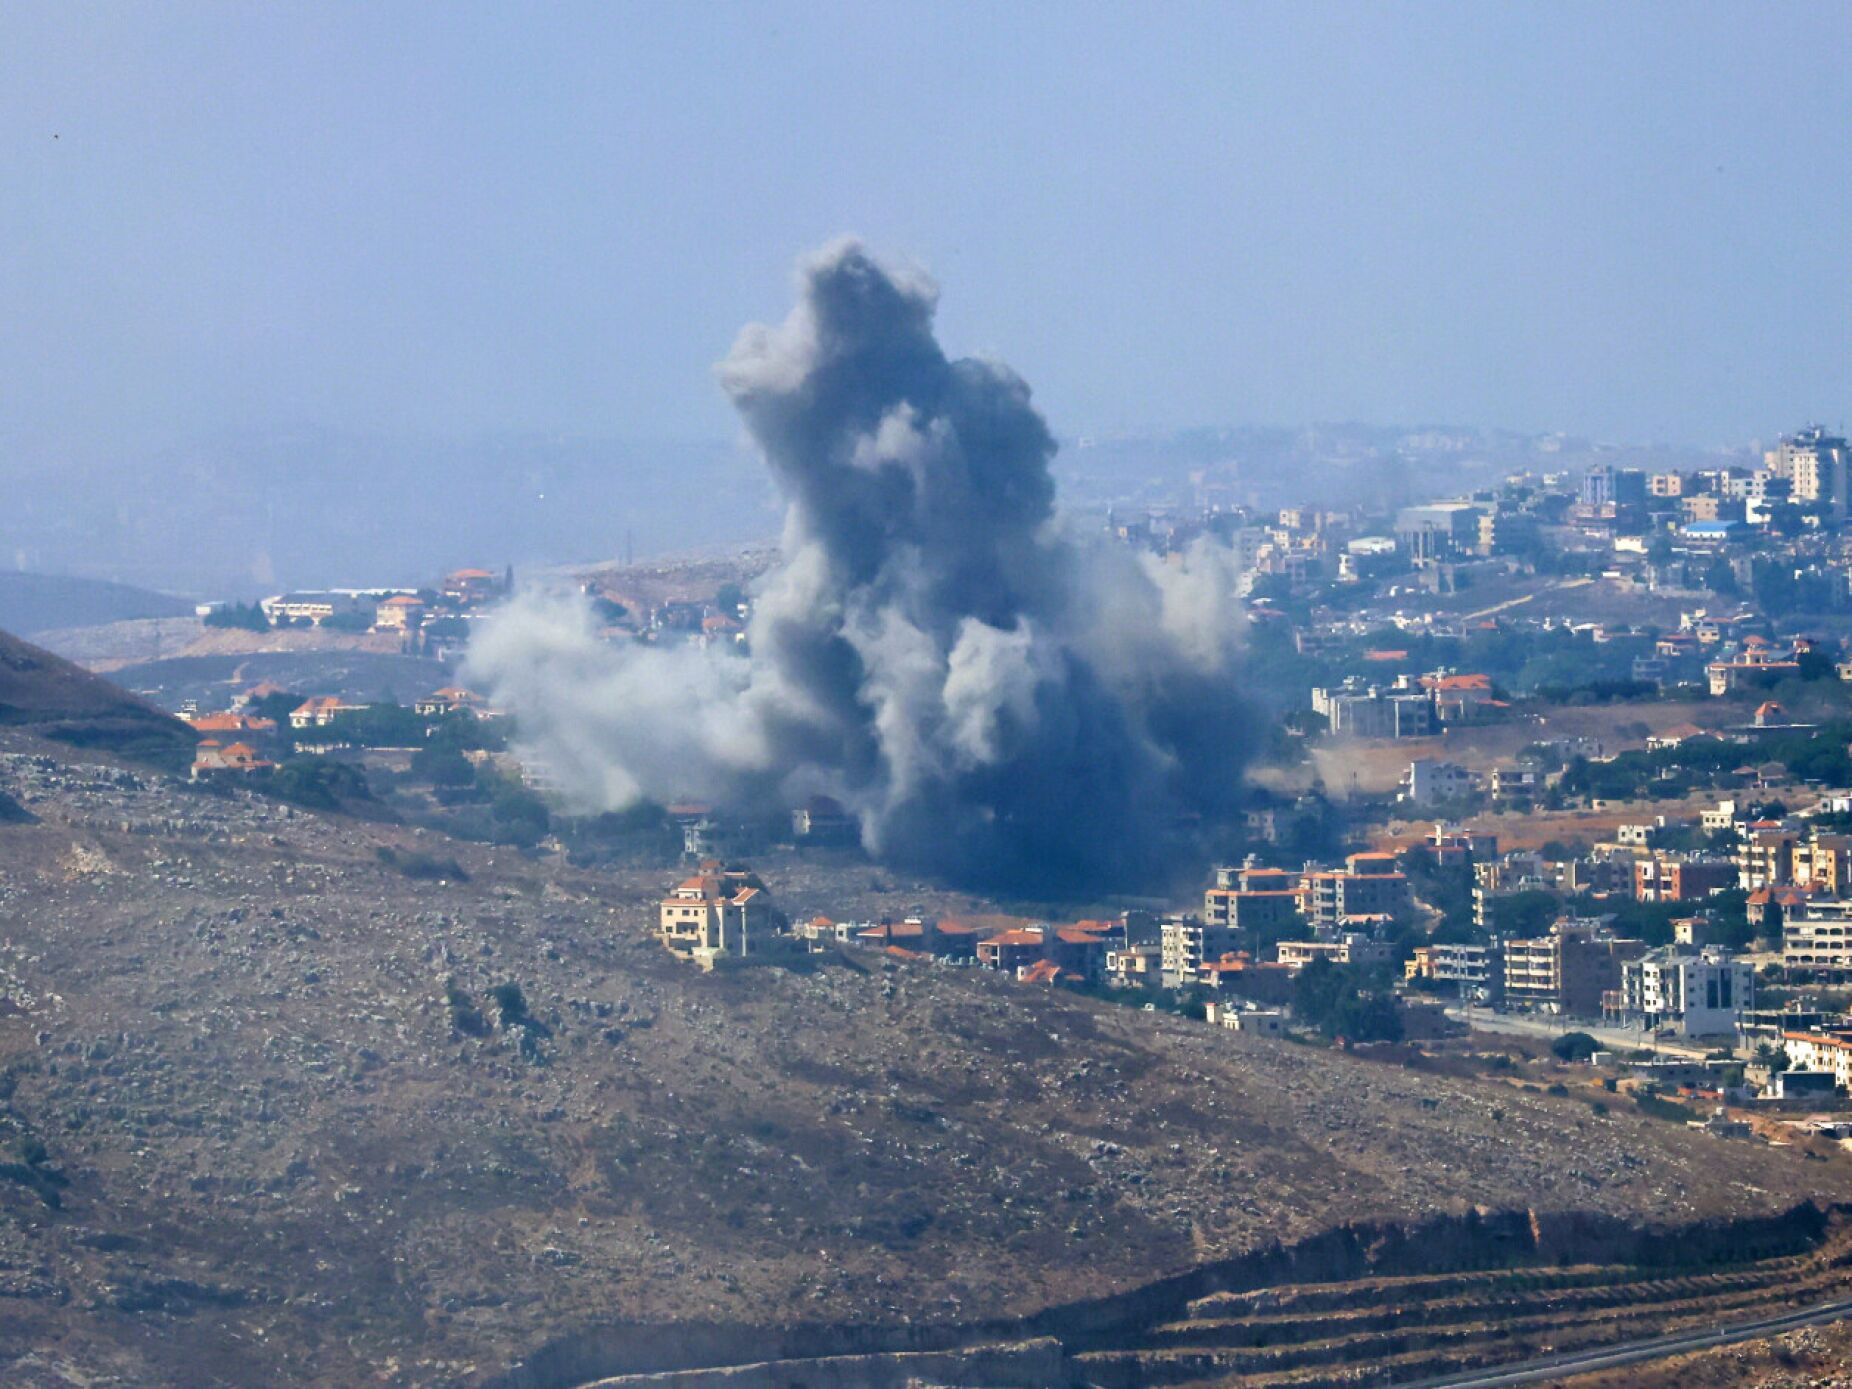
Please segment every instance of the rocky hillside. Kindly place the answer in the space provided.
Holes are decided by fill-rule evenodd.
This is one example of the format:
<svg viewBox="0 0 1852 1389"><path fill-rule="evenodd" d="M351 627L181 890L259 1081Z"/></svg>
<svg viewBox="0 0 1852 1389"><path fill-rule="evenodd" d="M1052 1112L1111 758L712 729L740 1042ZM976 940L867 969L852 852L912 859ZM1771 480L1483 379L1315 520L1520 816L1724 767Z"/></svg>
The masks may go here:
<svg viewBox="0 0 1852 1389"><path fill-rule="evenodd" d="M1766 1212L1844 1190L1843 1164L1691 1137L1675 1125L1501 1084L1447 1079L954 970L860 954L814 967L706 977L669 959L649 939L662 874L594 874L394 828L309 815L241 792L210 794L11 732L0 747L0 787L34 817L0 830L0 1383L477 1385L548 1344L609 1322L896 1324L998 1318L1112 1290L1339 1224L1495 1208L1591 1211L1658 1223ZM801 913L841 906L819 880L786 903Z"/></svg>

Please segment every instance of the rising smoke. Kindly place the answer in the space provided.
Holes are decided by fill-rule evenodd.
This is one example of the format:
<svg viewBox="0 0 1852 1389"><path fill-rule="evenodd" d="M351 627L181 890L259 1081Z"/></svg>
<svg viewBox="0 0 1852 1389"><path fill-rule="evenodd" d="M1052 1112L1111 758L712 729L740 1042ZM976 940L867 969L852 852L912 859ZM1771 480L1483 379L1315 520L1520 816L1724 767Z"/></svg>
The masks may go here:
<svg viewBox="0 0 1852 1389"><path fill-rule="evenodd" d="M931 331L937 288L922 275L882 265L852 241L829 246L800 267L800 302L782 325L745 328L718 373L788 501L780 562L756 587L745 657L690 645L613 646L598 639L585 601L529 592L517 598L473 641L468 674L517 716L523 738L581 803L603 809L695 796L747 811L793 806L813 794L833 795L857 816L866 848L880 859L964 885L1054 893L1133 889L1160 881L1237 802L1250 725L1235 682L1239 617L1229 552L1201 542L1176 564L1066 531L1054 512L1053 440L1020 377L998 362L947 359Z"/></svg>

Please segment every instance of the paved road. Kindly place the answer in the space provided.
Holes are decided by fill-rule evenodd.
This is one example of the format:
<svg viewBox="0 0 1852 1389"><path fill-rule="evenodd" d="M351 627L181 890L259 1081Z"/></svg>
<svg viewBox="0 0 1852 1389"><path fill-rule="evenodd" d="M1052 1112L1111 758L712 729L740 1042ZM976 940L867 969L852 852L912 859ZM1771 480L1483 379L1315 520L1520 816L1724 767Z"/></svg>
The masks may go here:
<svg viewBox="0 0 1852 1389"><path fill-rule="evenodd" d="M1696 1329L1648 1339L1557 1354L1501 1368L1484 1369L1410 1383L1404 1389L1490 1389L1538 1383L1761 1338L1804 1327L1831 1323L1852 1315L1852 1298L1819 1305L1783 1314L1726 1326Z"/></svg>
<svg viewBox="0 0 1852 1389"><path fill-rule="evenodd" d="M1448 1008L1445 1016L1483 1032L1533 1036L1552 1039L1571 1031L1586 1032L1604 1045L1617 1050L1649 1049L1663 1054L1701 1059L1717 1047L1733 1042L1733 1038L1720 1038L1709 1046L1652 1037L1647 1033L1602 1027L1588 1022L1548 1017L1498 1013L1482 1008Z"/></svg>

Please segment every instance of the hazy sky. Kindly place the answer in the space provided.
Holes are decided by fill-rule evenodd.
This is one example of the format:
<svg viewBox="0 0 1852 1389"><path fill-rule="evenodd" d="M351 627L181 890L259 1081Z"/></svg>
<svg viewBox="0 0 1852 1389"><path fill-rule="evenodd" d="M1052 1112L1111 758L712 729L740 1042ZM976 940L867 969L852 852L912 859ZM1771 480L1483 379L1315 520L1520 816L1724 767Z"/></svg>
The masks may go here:
<svg viewBox="0 0 1852 1389"><path fill-rule="evenodd" d="M699 4L8 4L0 15L0 427L126 433L314 423L370 431L552 430L645 437L726 437L734 427L710 371L743 321L785 313L794 255L843 231L927 266L943 285L942 335L955 350L1001 355L1030 379L1056 430L1351 418L1556 428L1636 440L1729 441L1851 413L1852 8L1781 5Z"/></svg>

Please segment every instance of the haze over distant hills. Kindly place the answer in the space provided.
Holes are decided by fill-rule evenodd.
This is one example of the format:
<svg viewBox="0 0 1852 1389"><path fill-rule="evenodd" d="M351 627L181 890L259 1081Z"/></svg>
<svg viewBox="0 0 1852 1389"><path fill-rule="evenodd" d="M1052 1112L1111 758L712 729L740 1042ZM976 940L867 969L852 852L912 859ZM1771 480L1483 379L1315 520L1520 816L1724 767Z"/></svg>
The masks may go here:
<svg viewBox="0 0 1852 1389"><path fill-rule="evenodd" d="M213 598L247 598L289 587L420 583L465 563L499 566L599 561L623 556L628 544L638 556L720 547L775 533L777 521L762 469L728 443L642 443L558 438L398 439L303 430L211 439L144 450L92 446L75 453L44 444L16 443L0 462L0 482L11 502L0 516L0 567L44 573L76 574Z"/></svg>
<svg viewBox="0 0 1852 1389"><path fill-rule="evenodd" d="M399 439L303 429L137 448L63 445L16 437L0 457L0 480L12 503L0 515L0 568L110 580L199 597L246 598L288 587L417 583L460 564L555 565L724 549L777 537L780 509L765 470L738 444L720 441L663 443L540 436ZM1306 502L1387 507L1493 481L1516 467L1575 469L1595 460L1649 467L1704 466L1751 456L1459 428L1341 425L1216 427L1065 440L1054 464L1062 507L1091 511L1110 505L1178 505L1207 501L1268 507ZM77 614L0 614L0 623L25 631L110 619Z"/></svg>

